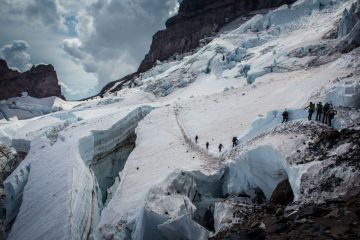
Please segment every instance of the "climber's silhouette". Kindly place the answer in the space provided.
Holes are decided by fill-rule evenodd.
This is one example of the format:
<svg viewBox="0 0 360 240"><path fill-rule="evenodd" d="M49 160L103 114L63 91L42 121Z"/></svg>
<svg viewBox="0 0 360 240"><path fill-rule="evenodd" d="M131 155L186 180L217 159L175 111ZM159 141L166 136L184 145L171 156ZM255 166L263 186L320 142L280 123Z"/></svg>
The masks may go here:
<svg viewBox="0 0 360 240"><path fill-rule="evenodd" d="M330 108L330 104L329 103L325 103L325 105L323 107L323 116L322 123L328 124L328 120L329 118L328 116Z"/></svg>
<svg viewBox="0 0 360 240"><path fill-rule="evenodd" d="M223 147L222 143L220 143L218 147L220 153L222 151Z"/></svg>
<svg viewBox="0 0 360 240"><path fill-rule="evenodd" d="M308 106L304 109L309 109L309 113L308 118L309 121L312 120L312 116L315 111L315 104L311 102L310 102L309 106Z"/></svg>
<svg viewBox="0 0 360 240"><path fill-rule="evenodd" d="M316 119L317 121L321 121L321 117L323 110L323 106L321 102L319 102L316 107L317 114L316 115Z"/></svg>
<svg viewBox="0 0 360 240"><path fill-rule="evenodd" d="M232 142L233 143L233 147L236 147L238 143L238 138L237 137L233 137Z"/></svg>
<svg viewBox="0 0 360 240"><path fill-rule="evenodd" d="M282 114L283 118L282 123L287 122L288 122L289 116L289 114L286 108L285 110Z"/></svg>

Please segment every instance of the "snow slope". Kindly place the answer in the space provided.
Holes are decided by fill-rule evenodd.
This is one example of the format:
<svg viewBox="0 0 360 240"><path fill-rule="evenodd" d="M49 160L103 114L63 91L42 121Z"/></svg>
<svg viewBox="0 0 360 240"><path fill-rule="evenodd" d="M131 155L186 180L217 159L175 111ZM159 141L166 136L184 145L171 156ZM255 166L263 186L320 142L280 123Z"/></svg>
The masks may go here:
<svg viewBox="0 0 360 240"><path fill-rule="evenodd" d="M335 119L337 128L353 125L358 120L360 53L358 49L346 54L341 54L333 49L341 39L324 37L335 30L345 8L349 8L354 1L300 0L290 7L284 6L264 15L259 15L231 31L221 33L208 44L191 53L180 56L171 61L160 63L134 80L137 87L123 89L113 94L107 93L105 97L77 103L61 103L62 109L54 113L48 109L55 105L47 105L47 110L38 112L37 100L30 99L34 105L27 105L20 98L17 110L5 110L7 120L0 123L0 143L14 146L19 153L27 154L25 159L15 171L5 181L7 225L14 221L7 239L174 239L179 238L206 239L210 233L202 225L206 224L203 217L210 202L226 193L231 194L247 191L256 186L261 188L267 199L280 181L288 177L297 199L301 198L300 186L301 176L316 163L296 165L287 158L296 153L309 136L305 134L288 132L281 124L281 114L285 107L289 109L291 123L285 126L325 126L306 122L307 113L304 109L310 101L331 101L337 107L343 107L346 114L341 114ZM238 136L242 147L234 151L231 147L231 138ZM48 115L26 120L15 120L11 116L19 115L18 119L33 116L28 112ZM196 201L196 191L209 194L204 200ZM266 135L275 129L285 132L281 134ZM218 146L221 142L225 147L225 151L218 153ZM199 134L199 143L194 143L193 137ZM206 150L205 144L208 140L211 149ZM226 180L222 183L218 178L224 175Z"/></svg>

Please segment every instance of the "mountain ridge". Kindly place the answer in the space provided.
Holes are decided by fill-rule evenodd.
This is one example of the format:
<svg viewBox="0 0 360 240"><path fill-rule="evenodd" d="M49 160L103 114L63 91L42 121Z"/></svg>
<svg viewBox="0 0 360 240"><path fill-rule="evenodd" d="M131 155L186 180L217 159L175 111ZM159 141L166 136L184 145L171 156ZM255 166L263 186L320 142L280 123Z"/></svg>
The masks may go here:
<svg viewBox="0 0 360 240"><path fill-rule="evenodd" d="M61 88L56 72L54 68L51 64L47 65L40 65L34 66L29 70L22 73L18 71L9 68L6 61L0 58L0 100L6 99L19 96L22 92L26 92L33 97L39 98L43 98L52 96L56 96L60 98L65 99L61 92Z"/></svg>

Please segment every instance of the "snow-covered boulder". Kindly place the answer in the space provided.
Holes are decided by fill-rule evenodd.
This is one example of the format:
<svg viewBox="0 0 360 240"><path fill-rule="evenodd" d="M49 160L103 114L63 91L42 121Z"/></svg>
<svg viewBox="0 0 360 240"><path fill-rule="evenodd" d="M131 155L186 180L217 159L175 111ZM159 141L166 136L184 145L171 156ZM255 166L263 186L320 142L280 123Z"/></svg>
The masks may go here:
<svg viewBox="0 0 360 240"><path fill-rule="evenodd" d="M249 202L245 202L239 201L238 197L231 197L226 199L218 201L214 204L214 230L215 234L220 232L225 231L229 228L234 224L244 223L246 221L246 217L252 215L254 207L253 203Z"/></svg>
<svg viewBox="0 0 360 240"><path fill-rule="evenodd" d="M166 239L182 240L183 239L204 240L208 239L209 235L209 231L197 223L193 220L188 215L184 215L172 220L168 220L168 221L158 226L159 230L166 236Z"/></svg>

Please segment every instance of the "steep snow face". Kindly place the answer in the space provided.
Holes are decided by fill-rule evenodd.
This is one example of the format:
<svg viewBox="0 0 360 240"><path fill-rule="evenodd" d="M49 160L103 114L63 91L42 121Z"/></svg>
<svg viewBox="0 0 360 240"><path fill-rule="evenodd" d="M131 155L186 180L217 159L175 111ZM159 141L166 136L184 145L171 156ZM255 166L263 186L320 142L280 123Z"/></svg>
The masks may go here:
<svg viewBox="0 0 360 240"><path fill-rule="evenodd" d="M160 63L152 69L142 74L139 78L135 79L134 83L147 92L151 92L158 96L167 96L178 90L191 85L195 82L210 78L221 80L219 85L216 81L210 81L214 88L218 86L217 91L222 88L240 87L246 83L251 83L261 76L274 72L286 72L303 68L313 61L319 61L323 59L314 60L328 51L334 43L330 40L321 38L327 33L333 30L334 26L341 16L341 12L353 2L308 0L297 2L291 6L284 6L265 15L257 15L249 21L233 31L223 33L207 45L201 48L193 54L189 54L167 62ZM294 56L290 54L294 49L312 50L304 56ZM211 93L209 86L203 83L204 91L194 91L194 95L198 95L204 92ZM314 46L320 47L319 52L314 52ZM328 61L332 58L327 56Z"/></svg>
<svg viewBox="0 0 360 240"><path fill-rule="evenodd" d="M30 149L25 159L15 171L4 182L6 197L6 204L7 224L16 218L7 239L39 239L43 238L66 239L87 239L98 221L103 203L102 192L106 193L106 188L112 185L116 176L115 171L120 171L130 150L126 147L127 141L131 141L135 129L139 120L153 109L147 106L125 110L119 113L112 114L102 118L96 118L90 121L82 121L71 124L57 133L59 141L52 142L47 138L35 137L31 140L23 140L24 144L14 144L20 151L24 151L25 142L29 143ZM106 167L102 168L101 162L107 162ZM72 115L61 115L65 118ZM98 173L103 170L104 176ZM33 216L42 216L37 219ZM41 133L46 134L46 130ZM125 145L124 149L120 148ZM112 176L113 180L109 180Z"/></svg>

